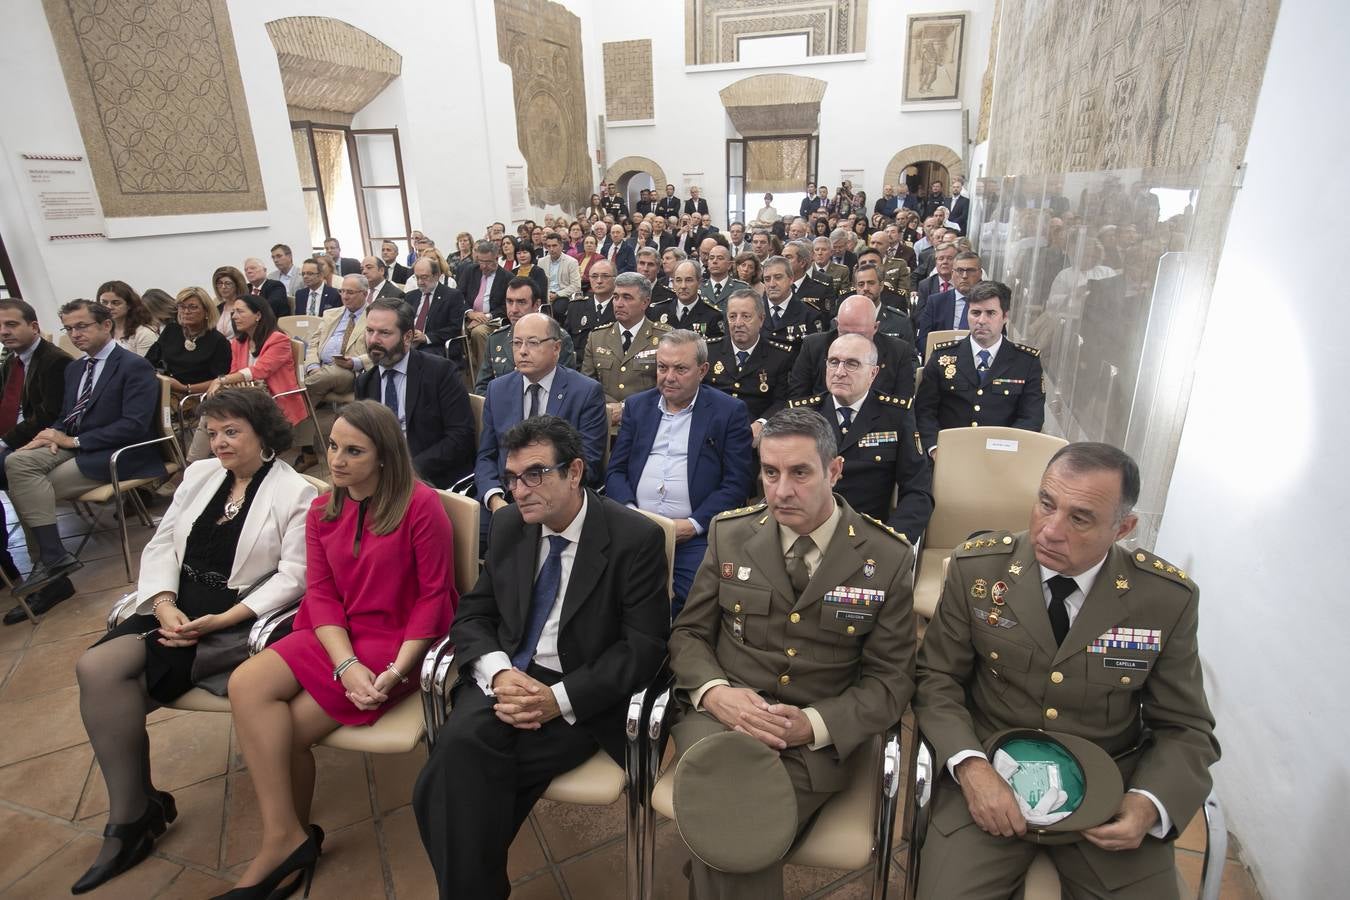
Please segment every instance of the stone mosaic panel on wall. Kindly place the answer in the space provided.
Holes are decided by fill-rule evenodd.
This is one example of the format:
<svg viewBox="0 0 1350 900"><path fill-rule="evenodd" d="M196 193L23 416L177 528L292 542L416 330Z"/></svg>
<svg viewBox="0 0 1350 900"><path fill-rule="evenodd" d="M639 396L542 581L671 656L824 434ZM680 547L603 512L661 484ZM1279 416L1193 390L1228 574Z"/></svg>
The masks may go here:
<svg viewBox="0 0 1350 900"><path fill-rule="evenodd" d="M527 192L532 206L557 204L570 211L582 208L589 197L592 180L586 130L586 107L579 18L551 0L495 0L499 59L513 70L513 91L519 147L528 164Z"/></svg>
<svg viewBox="0 0 1350 900"><path fill-rule="evenodd" d="M740 37L806 33L808 37L808 55L815 56L865 52L866 45L867 0L802 0L786 5L780 0L686 0L686 65L737 62L737 43Z"/></svg>
<svg viewBox="0 0 1350 900"><path fill-rule="evenodd" d="M225 0L43 0L104 213L110 218L261 210L267 208Z"/></svg>
<svg viewBox="0 0 1350 900"><path fill-rule="evenodd" d="M607 119L611 122L641 121L654 119L652 60L652 45L649 39L616 42L607 42L602 45Z"/></svg>

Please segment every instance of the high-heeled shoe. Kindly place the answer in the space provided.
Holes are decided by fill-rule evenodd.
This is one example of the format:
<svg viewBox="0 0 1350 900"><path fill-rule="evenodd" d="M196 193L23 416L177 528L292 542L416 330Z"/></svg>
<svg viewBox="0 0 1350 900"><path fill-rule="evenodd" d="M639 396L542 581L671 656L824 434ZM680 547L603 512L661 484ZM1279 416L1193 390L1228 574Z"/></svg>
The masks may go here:
<svg viewBox="0 0 1350 900"><path fill-rule="evenodd" d="M322 832L317 826L311 825L308 829L309 837L280 864L256 884L235 888L210 900L284 900L298 887L302 878L304 885L304 897L308 899L317 862L321 852ZM284 886L282 884L289 876L299 871L302 877Z"/></svg>
<svg viewBox="0 0 1350 900"><path fill-rule="evenodd" d="M173 821L177 816L176 806L171 795L165 792L158 792L149 801L143 814L133 823L107 824L103 833L104 839L116 839L120 841L119 851L112 858L101 864L91 866L71 888L71 893L76 895L88 892L130 869L146 858L154 847L155 839L166 831L167 823Z"/></svg>

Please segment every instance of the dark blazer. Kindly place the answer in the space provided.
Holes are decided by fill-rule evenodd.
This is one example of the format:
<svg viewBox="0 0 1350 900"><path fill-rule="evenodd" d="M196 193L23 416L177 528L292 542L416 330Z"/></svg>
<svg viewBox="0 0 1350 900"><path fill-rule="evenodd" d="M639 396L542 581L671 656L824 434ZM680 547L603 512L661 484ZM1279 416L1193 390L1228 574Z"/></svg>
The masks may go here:
<svg viewBox="0 0 1350 900"><path fill-rule="evenodd" d="M505 302L506 286L513 275L498 265L489 296L489 317L506 320ZM462 271L462 276L458 282L458 289L463 298L462 305L463 312L471 309L474 301L477 296L482 279L482 270L474 263Z"/></svg>
<svg viewBox="0 0 1350 900"><path fill-rule="evenodd" d="M874 214L880 214L887 218L894 218L896 212L899 205L898 197L893 196L888 198L883 196L876 200L873 208Z"/></svg>
<svg viewBox="0 0 1350 900"><path fill-rule="evenodd" d="M683 212L687 214L692 214L696 212L699 214L708 214L709 210L706 198L701 197L696 200L692 197L684 201L683 208Z"/></svg>
<svg viewBox="0 0 1350 900"><path fill-rule="evenodd" d="M561 610L557 646L563 670L563 682L579 728L584 728L615 760L623 760L625 716L630 695L654 679L662 663L669 633L670 609L664 535L658 525L635 511L588 491L586 515ZM475 587L461 597L450 633L465 690L479 690L471 681L472 663L492 651L514 653L526 638L541 526L526 524L515 506L494 513L486 558Z"/></svg>
<svg viewBox="0 0 1350 900"><path fill-rule="evenodd" d="M271 279L265 279L258 288L258 294L267 300L277 318L291 315L291 302L284 283ZM249 286L250 294L254 289Z"/></svg>
<svg viewBox="0 0 1350 900"><path fill-rule="evenodd" d="M318 314L322 315L326 310L338 307L342 305L339 292L330 285L324 284L321 290L320 308ZM306 315L309 301L310 289L302 288L296 293L295 314L300 315Z"/></svg>
<svg viewBox="0 0 1350 900"><path fill-rule="evenodd" d="M406 420L405 431L416 472L424 480L438 488L447 488L472 470L475 452L473 415L465 388L453 364L433 354L413 353L409 357L404 404ZM358 399L383 400L382 367L370 366L356 379L355 394Z"/></svg>
<svg viewBox="0 0 1350 900"><path fill-rule="evenodd" d="M918 281L915 290L919 296L918 305L915 312L916 317L921 316L931 298L941 293L940 288L940 276L934 271L926 277ZM922 354L923 346L917 348Z"/></svg>
<svg viewBox="0 0 1350 900"><path fill-rule="evenodd" d="M589 483L599 485L603 474L601 470L605 445L609 437L608 418L603 390L598 382L560 365L555 370L550 392L543 411L566 420L581 433ZM482 425L474 472L477 496L482 500L490 490L502 487L501 480L506 458L500 449L502 438L508 429L524 419L524 376L516 371L489 381L485 397Z"/></svg>
<svg viewBox="0 0 1350 900"><path fill-rule="evenodd" d="M838 259L831 253L831 261L846 266L851 272L856 268L858 261L856 254L851 250L846 250L842 256L842 259Z"/></svg>
<svg viewBox="0 0 1350 900"><path fill-rule="evenodd" d="M963 234L966 232L969 209L969 201L966 197L958 195L958 196L951 198L951 204L949 207L949 219L959 225Z"/></svg>
<svg viewBox="0 0 1350 900"><path fill-rule="evenodd" d="M955 316L956 288L944 292L929 295L927 303L922 308L916 327L917 348L921 356L924 351L928 333L932 331L951 330Z"/></svg>
<svg viewBox="0 0 1350 900"><path fill-rule="evenodd" d="M537 294L542 301L548 301L548 278L546 270L537 262L531 265L529 274L524 276L530 279L537 289ZM508 272L507 284L513 278L518 276L519 269ZM496 285L494 281L494 294Z"/></svg>
<svg viewBox="0 0 1350 900"><path fill-rule="evenodd" d="M695 402L689 429L687 456L687 481L693 518L706 533L713 515L742 506L753 489L751 433L745 404L713 388L700 387ZM662 417L658 404L661 395L658 387L633 395L625 402L620 427L605 476L606 496L621 504L637 504L636 491Z"/></svg>
<svg viewBox="0 0 1350 900"><path fill-rule="evenodd" d="M915 388L914 355L911 347L903 341L879 331L872 339L877 349L880 370L871 388L879 394L898 397L906 401L913 399ZM839 336L837 327L825 332L807 335L802 341L788 380L788 399L797 399L827 392L825 363L829 347Z"/></svg>
<svg viewBox="0 0 1350 900"><path fill-rule="evenodd" d="M922 212L922 206L918 197L911 193L906 193L899 206L918 212Z"/></svg>
<svg viewBox="0 0 1350 900"><path fill-rule="evenodd" d="M433 293L432 304L427 316L425 333L429 342L422 345L417 349L441 356L447 356L446 342L458 337L462 332L465 304L463 296L457 289L438 284ZM421 302L421 290L413 290L403 295L404 300L411 305L415 313ZM459 360L462 354L458 343L450 345L449 358Z"/></svg>
<svg viewBox="0 0 1350 900"><path fill-rule="evenodd" d="M661 197L657 202L655 209L656 213L664 217L678 216L682 207L682 200L677 196Z"/></svg>
<svg viewBox="0 0 1350 900"><path fill-rule="evenodd" d="M697 295L689 311L689 320L685 325L677 322L678 302L673 295L649 305L646 314L649 319L668 325L672 328L686 328L704 336L708 341L720 338L724 332L724 317L722 312L712 305L702 295Z"/></svg>
<svg viewBox="0 0 1350 900"><path fill-rule="evenodd" d="M376 295L376 299L383 298L397 298L402 299L405 294L404 290L387 277L386 277Z"/></svg>
<svg viewBox="0 0 1350 900"><path fill-rule="evenodd" d="M636 251L633 240L625 240L619 244L614 256L615 275L627 272L636 271ZM607 240L599 251L607 259L613 244L612 240Z"/></svg>
<svg viewBox="0 0 1350 900"><path fill-rule="evenodd" d="M803 199L799 206L799 215L804 218L809 216L821 207L823 202L818 195L811 195Z"/></svg>
<svg viewBox="0 0 1350 900"><path fill-rule="evenodd" d="M64 351L46 340L40 338L24 375L24 384L20 406L23 420L2 437L6 445L13 450L20 449L32 440L38 432L58 421L63 405L65 389L65 370L72 360ZM9 353L0 371L0 396L4 392L18 357L18 353Z"/></svg>
<svg viewBox="0 0 1350 900"><path fill-rule="evenodd" d="M388 270L388 279L398 284L405 284L413 277L412 269L400 263L395 262Z"/></svg>
<svg viewBox="0 0 1350 900"><path fill-rule="evenodd" d="M160 389L154 369L143 357L116 345L105 362L84 412L76 428L68 431L63 421L76 406L85 367L85 356L65 368L63 405L54 427L78 437L81 444L75 458L81 473L92 480L111 481L110 457L118 449L157 437L155 423L159 410ZM119 478L162 476L165 472L160 451L157 445L129 451L119 458Z"/></svg>
<svg viewBox="0 0 1350 900"><path fill-rule="evenodd" d="M361 274L361 265L358 259L342 257L338 262L338 273L343 276L354 274Z"/></svg>
<svg viewBox="0 0 1350 900"><path fill-rule="evenodd" d="M678 247L680 243L679 237L677 231L666 230L659 235L658 248L659 252L663 252L670 247Z"/></svg>

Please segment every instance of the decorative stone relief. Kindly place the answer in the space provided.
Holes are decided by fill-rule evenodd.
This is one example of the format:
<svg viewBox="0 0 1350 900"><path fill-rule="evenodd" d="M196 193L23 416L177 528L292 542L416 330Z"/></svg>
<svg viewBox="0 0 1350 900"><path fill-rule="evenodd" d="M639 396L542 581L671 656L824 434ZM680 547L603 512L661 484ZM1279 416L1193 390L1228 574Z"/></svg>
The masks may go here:
<svg viewBox="0 0 1350 900"><path fill-rule="evenodd" d="M867 0L800 0L787 6L781 0L686 0L686 65L737 62L738 40L744 36L760 37L773 35L806 33L808 37L808 55L815 56L865 52L866 46Z"/></svg>
<svg viewBox="0 0 1350 900"><path fill-rule="evenodd" d="M642 121L654 119L652 60L652 45L649 39L603 43L604 77L607 119L611 122Z"/></svg>

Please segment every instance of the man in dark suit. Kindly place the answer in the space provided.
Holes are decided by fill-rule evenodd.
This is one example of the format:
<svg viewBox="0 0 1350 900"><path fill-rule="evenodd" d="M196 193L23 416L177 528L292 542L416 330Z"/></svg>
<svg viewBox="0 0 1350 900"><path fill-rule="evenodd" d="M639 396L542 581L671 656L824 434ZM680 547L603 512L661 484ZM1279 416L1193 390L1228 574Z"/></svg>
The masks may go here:
<svg viewBox="0 0 1350 900"><path fill-rule="evenodd" d="M961 194L964 187L964 179L960 176L952 176L952 195L950 199L948 220L960 227L962 233L966 234L969 211L969 200Z"/></svg>
<svg viewBox="0 0 1350 900"><path fill-rule="evenodd" d="M832 286L809 276L813 263L813 251L810 243L805 240L789 242L783 249L783 256L790 262L792 282L791 297L810 302L822 313L822 329L833 318L837 295Z"/></svg>
<svg viewBox="0 0 1350 900"><path fill-rule="evenodd" d="M386 266L388 280L399 286L406 284L412 277L412 270L398 261L399 254L398 247L393 241L383 241L381 247L381 257Z"/></svg>
<svg viewBox="0 0 1350 900"><path fill-rule="evenodd" d="M792 348L762 336L764 317L763 303L750 288L739 288L727 296L726 307L727 334L722 339L708 342L710 370L705 377L705 383L743 402L746 406L754 444L758 444L759 431L764 421L775 412L784 407L787 399L786 387L792 363Z"/></svg>
<svg viewBox="0 0 1350 900"><path fill-rule="evenodd" d="M296 293L295 314L316 317L321 316L325 311L342 305L339 292L324 281L317 262L312 259L306 259L301 264L302 279L305 285Z"/></svg>
<svg viewBox="0 0 1350 900"><path fill-rule="evenodd" d="M899 201L895 194L894 186L890 184L885 184L882 197L878 198L874 205L874 214L878 214L889 220L894 218L897 209L899 205Z"/></svg>
<svg viewBox="0 0 1350 900"><path fill-rule="evenodd" d="M762 277L765 287L765 304L766 316L763 335L796 350L800 342L808 335L822 331L822 314L813 301L807 302L792 296L791 262L782 256L770 256L762 265Z"/></svg>
<svg viewBox="0 0 1350 900"><path fill-rule="evenodd" d="M379 298L368 307L365 318L366 351L371 365L356 379L355 397L380 401L394 411L405 434L418 477L443 490L471 471L476 451L473 416L466 391L454 365L433 354L411 352L415 325L413 309L401 299Z"/></svg>
<svg viewBox="0 0 1350 900"><path fill-rule="evenodd" d="M653 211L654 201L652 197L652 191L645 189L641 189L639 199L635 205L635 211L638 215L645 216Z"/></svg>
<svg viewBox="0 0 1350 900"><path fill-rule="evenodd" d="M554 777L577 767L602 749L622 763L625 719L629 696L649 683L661 666L669 631L668 573L663 531L643 515L586 489L582 438L565 420L541 415L518 423L502 437L503 473L518 503L495 516L484 566L474 589L461 598L450 634L460 672L449 717L414 788L413 805L423 843L429 855L442 898L505 898L510 892L507 870L508 847L536 801Z"/></svg>
<svg viewBox="0 0 1350 900"><path fill-rule="evenodd" d="M923 447L931 456L936 447L939 429L974 426L1000 426L1040 431L1044 422L1045 395L1039 350L1007 340L1001 335L1010 309L1010 290L999 282L986 281L976 284L968 297L969 337L936 345L928 359L914 405Z"/></svg>
<svg viewBox="0 0 1350 900"><path fill-rule="evenodd" d="M64 397L64 372L71 360L66 353L42 338L35 311L28 303L16 298L0 299L0 342L6 350L5 362L0 366L0 462L14 450L28 444L41 430L50 426L59 415ZM75 593L68 579L63 577L28 600L36 616ZM7 549L0 549L0 567L13 583L19 581L20 574ZM13 624L26 618L24 608L18 604L4 616L4 624ZM0 534L7 534L4 508L0 505ZM8 490L4 469L0 465L0 489Z"/></svg>
<svg viewBox="0 0 1350 900"><path fill-rule="evenodd" d="M843 459L843 472L834 489L857 511L884 522L912 543L917 543L932 513L931 469L926 455L922 452L909 397L891 395L876 389L879 369L877 347L860 334L841 334L829 345L828 354L834 365L828 370L826 391L790 403L816 410L834 426L838 455ZM891 506L893 492L898 498L894 510Z"/></svg>
<svg viewBox="0 0 1350 900"><path fill-rule="evenodd" d="M140 356L120 347L113 339L113 319L104 307L89 300L76 300L61 306L61 321L76 348L86 354L65 370L63 403L58 419L4 459L10 498L17 514L32 534L40 556L27 579L15 587L16 596L28 596L79 568L82 563L63 546L56 521L56 500L73 498L111 480L110 464L113 451L154 438L160 391L153 367ZM165 471L158 447L152 446L126 451L119 459L119 478L161 477Z"/></svg>
<svg viewBox="0 0 1350 900"><path fill-rule="evenodd" d="M875 388L879 393L908 400L913 397L915 385L914 372L914 354L910 345L898 339L878 332L877 307L871 299L857 294L848 298L841 305L832 330L807 336L800 344L788 382L788 398L797 399L827 392L829 373L827 362L829 350L839 336L856 333L874 343L877 353L879 374L876 378Z"/></svg>
<svg viewBox="0 0 1350 900"><path fill-rule="evenodd" d="M952 269L958 250L953 242L945 242L934 251L934 268L931 274L918 282L915 289L920 297L915 312L916 318L921 317L931 298L951 290L953 277ZM919 346L918 350L922 353L924 348Z"/></svg>
<svg viewBox="0 0 1350 900"><path fill-rule="evenodd" d="M920 199L909 191L908 185L902 182L897 187L897 195L898 199L897 210L901 208L911 210L917 214L922 215L922 203Z"/></svg>
<svg viewBox="0 0 1350 900"><path fill-rule="evenodd" d="M682 207L681 200L675 194L675 188L673 184L667 184L665 188L665 196L656 202L655 213L662 218L678 217Z"/></svg>
<svg viewBox="0 0 1350 900"><path fill-rule="evenodd" d="M649 305L646 314L649 319L668 325L673 329L684 329L692 331L710 340L720 338L723 332L723 315L718 309L706 301L700 293L702 268L697 260L686 259L677 266L672 279L673 296Z"/></svg>
<svg viewBox="0 0 1350 900"><path fill-rule="evenodd" d="M683 206L683 213L692 215L696 214L703 215L708 214L709 210L707 202L700 194L700 188L696 186L690 186L690 196L685 202Z"/></svg>
<svg viewBox="0 0 1350 900"><path fill-rule="evenodd" d="M846 228L837 228L829 235L832 247L831 262L847 267L851 273L857 262L857 257L851 248L855 245L856 240L853 234Z"/></svg>
<svg viewBox="0 0 1350 900"><path fill-rule="evenodd" d="M423 257L414 264L413 269L417 289L408 292L402 299L414 309L414 329L412 344L414 348L450 359L458 365L463 361L461 342L453 340L461 335L464 319L464 298L460 291L442 284L438 264L431 257Z"/></svg>
<svg viewBox="0 0 1350 900"><path fill-rule="evenodd" d="M243 271L248 292L255 296L261 296L268 302L277 318L292 314L290 298L287 293L285 283L267 278L267 268L259 258L250 258L244 261Z"/></svg>
<svg viewBox="0 0 1350 900"><path fill-rule="evenodd" d="M924 205L925 216L932 216L938 207L946 207L950 211L950 200L945 196L943 183L939 180L934 180L931 185L926 199Z"/></svg>
<svg viewBox="0 0 1350 900"><path fill-rule="evenodd" d="M599 251L614 267L617 275L636 270L636 249L635 242L626 239L624 230L622 225L616 224L610 227L609 237Z"/></svg>
<svg viewBox="0 0 1350 900"><path fill-rule="evenodd" d="M952 287L949 291L930 295L926 304L923 308L916 325L916 337L920 354L924 352L928 332L934 331L968 329L968 295L980 280L981 264L979 255L969 251L962 251L954 257L952 269Z"/></svg>
<svg viewBox="0 0 1350 900"><path fill-rule="evenodd" d="M464 297L466 319L463 324L473 346L472 359L482 359L488 337L505 319L505 298L506 286L510 279L510 273L498 265L500 244L481 239L475 244L473 252L474 265L463 269L458 289Z"/></svg>
<svg viewBox="0 0 1350 900"><path fill-rule="evenodd" d="M817 190L815 184L808 184L806 190L806 195L799 205L799 213L800 217L809 219L816 211L826 204L827 201L822 197L817 195Z"/></svg>
<svg viewBox="0 0 1350 900"><path fill-rule="evenodd" d="M378 298L383 297L402 300L405 292L389 280L387 264L381 257L369 256L362 259L362 273L367 278L369 289L368 303Z"/></svg>
<svg viewBox="0 0 1350 900"><path fill-rule="evenodd" d="M361 274L361 268L360 263L357 259L342 257L339 240L330 237L324 241L323 247L333 263L335 269L339 275L344 276L351 274Z"/></svg>
<svg viewBox="0 0 1350 900"><path fill-rule="evenodd" d="M713 389L701 390L701 382L709 370L706 342L692 331L680 330L662 335L657 350L657 387L630 397L624 405L622 420L605 480L608 498L674 519L676 528L672 617L680 612L706 548L706 532L714 515L741 506L752 491L751 448L752 437L745 405Z"/></svg>

